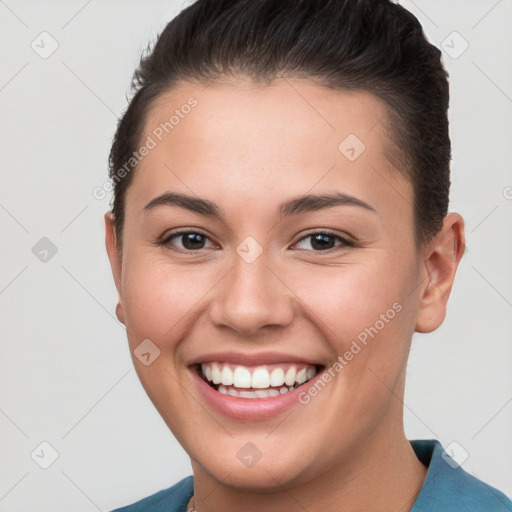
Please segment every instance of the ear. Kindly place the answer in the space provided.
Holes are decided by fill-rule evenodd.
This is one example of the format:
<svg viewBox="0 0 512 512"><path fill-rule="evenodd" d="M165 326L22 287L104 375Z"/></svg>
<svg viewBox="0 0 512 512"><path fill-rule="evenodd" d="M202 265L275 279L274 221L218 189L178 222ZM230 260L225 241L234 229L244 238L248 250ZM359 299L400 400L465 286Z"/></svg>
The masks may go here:
<svg viewBox="0 0 512 512"><path fill-rule="evenodd" d="M118 248L116 235L114 217L111 212L107 212L104 216L105 222L105 240L106 248L111 267L114 280L118 295L118 303L116 307L116 316L121 323L125 324L125 319L124 310L122 304L122 256Z"/></svg>
<svg viewBox="0 0 512 512"><path fill-rule="evenodd" d="M416 317L415 331L422 333L432 332L440 326L445 318L447 302L451 291L457 268L465 249L464 220L458 213L450 213L444 219L442 229L422 251L424 264L421 271L422 281L420 288L420 302Z"/></svg>

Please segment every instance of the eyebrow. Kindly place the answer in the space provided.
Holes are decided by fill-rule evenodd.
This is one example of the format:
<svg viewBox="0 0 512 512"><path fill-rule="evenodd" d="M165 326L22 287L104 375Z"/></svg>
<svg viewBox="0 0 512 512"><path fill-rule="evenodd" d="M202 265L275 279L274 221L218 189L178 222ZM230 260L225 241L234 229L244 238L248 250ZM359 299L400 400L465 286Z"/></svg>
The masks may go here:
<svg viewBox="0 0 512 512"><path fill-rule="evenodd" d="M338 206L356 206L376 213L375 209L365 202L357 198L343 193L338 192L334 194L325 194L315 195L309 194L296 197L282 203L277 210L281 217L286 217L298 214L317 211ZM205 216L217 218L223 220L224 216L222 209L212 201L207 200L180 193L167 192L154 198L144 207L143 212L149 211L159 206L180 207L199 214Z"/></svg>

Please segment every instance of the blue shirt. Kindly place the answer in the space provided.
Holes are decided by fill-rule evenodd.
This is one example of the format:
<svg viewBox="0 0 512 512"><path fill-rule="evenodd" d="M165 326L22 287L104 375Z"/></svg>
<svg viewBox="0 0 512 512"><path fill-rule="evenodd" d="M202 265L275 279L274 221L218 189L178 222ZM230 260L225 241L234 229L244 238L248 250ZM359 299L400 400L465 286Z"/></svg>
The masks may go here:
<svg viewBox="0 0 512 512"><path fill-rule="evenodd" d="M442 445L436 440L412 440L411 444L417 457L428 469L426 477L420 492L410 512L512 512L512 501L501 492L464 471L443 449ZM169 488L158 492L131 505L117 509L111 512L185 512L188 503L193 493L193 477L189 476Z"/></svg>

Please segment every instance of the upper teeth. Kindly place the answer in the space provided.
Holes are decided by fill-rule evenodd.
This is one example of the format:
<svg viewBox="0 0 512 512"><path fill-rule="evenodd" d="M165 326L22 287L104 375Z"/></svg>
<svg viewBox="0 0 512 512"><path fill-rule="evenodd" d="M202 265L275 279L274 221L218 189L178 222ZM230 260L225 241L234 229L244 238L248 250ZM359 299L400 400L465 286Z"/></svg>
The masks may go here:
<svg viewBox="0 0 512 512"><path fill-rule="evenodd" d="M300 364L274 365L251 367L218 362L210 362L201 364L202 373L206 379L214 384L221 384L225 386L233 386L239 388L256 388L263 389L271 387L278 387L283 385L292 386L296 384L300 385L313 377L316 373L316 369L314 365Z"/></svg>

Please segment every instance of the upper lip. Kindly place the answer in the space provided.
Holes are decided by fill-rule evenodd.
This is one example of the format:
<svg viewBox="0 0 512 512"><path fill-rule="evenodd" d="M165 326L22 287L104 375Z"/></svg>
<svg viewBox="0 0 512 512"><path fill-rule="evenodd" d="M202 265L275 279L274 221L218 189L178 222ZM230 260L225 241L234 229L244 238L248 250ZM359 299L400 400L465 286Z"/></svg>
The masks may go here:
<svg viewBox="0 0 512 512"><path fill-rule="evenodd" d="M254 366L275 364L282 363L300 363L312 365L323 365L320 362L294 355L275 352L250 353L232 352L211 352L191 359L188 364L190 366L210 362L223 362L245 366Z"/></svg>

